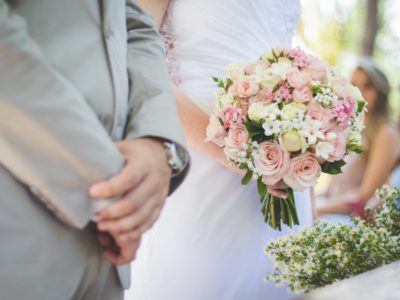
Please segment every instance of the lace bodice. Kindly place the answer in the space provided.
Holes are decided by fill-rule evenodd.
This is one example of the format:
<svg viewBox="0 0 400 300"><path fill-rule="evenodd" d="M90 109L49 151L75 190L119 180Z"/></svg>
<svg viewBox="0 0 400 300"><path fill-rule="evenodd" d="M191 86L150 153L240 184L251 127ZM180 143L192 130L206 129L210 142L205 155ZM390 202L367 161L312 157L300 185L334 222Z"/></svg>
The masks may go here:
<svg viewBox="0 0 400 300"><path fill-rule="evenodd" d="M226 66L233 62L246 61L256 59L264 52L275 46L290 46L293 34L300 12L299 0L171 0L169 8L162 29L162 33L166 40L168 62L172 78L177 85L202 108L208 112L212 111L214 103L213 96L215 89L211 76L224 76Z"/></svg>

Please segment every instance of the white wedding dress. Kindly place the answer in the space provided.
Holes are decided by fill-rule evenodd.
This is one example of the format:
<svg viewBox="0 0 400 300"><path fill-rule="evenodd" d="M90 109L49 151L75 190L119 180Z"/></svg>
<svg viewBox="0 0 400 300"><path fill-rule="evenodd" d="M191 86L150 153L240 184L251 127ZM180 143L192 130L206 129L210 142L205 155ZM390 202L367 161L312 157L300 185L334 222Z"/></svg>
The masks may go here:
<svg viewBox="0 0 400 300"><path fill-rule="evenodd" d="M256 185L240 186L241 177L202 154L191 150L192 162L191 171L182 186L169 198L158 222L144 237L132 269L132 288L126 295L126 300L281 300L290 298L285 287L277 288L270 282L266 283L263 279L273 266L263 250L270 239L299 230L286 228L281 232L274 231L263 222ZM171 0L164 29L174 38L168 53L172 75L179 88L207 113L213 112L215 88L211 76L224 76L226 66L232 62L254 60L273 46L290 46L292 37L299 15L299 2L291 0ZM301 225L312 225L312 215L310 191L295 194Z"/></svg>

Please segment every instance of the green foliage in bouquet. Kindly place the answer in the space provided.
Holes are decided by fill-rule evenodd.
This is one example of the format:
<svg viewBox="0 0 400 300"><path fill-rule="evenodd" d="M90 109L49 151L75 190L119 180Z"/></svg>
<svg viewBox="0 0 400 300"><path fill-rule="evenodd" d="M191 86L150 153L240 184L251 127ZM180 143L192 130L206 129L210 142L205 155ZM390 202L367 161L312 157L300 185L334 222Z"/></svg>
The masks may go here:
<svg viewBox="0 0 400 300"><path fill-rule="evenodd" d="M318 221L313 229L303 229L300 233L280 238L270 243L265 250L274 262L275 271L267 275L266 280L271 280L277 285L287 283L291 291L298 292L307 292L332 283L370 270L395 261L400 260L400 209L398 205L399 191L385 186L375 194L384 201L382 207L377 208L374 225L357 218L352 218L353 226ZM372 216L371 212L366 212Z"/></svg>

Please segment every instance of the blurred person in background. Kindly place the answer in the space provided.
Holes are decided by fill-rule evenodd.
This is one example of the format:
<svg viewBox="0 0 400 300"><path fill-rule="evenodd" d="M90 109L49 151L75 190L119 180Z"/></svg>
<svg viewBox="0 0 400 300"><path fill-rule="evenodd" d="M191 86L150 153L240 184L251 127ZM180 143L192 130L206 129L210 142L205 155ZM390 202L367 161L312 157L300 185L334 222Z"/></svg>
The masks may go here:
<svg viewBox="0 0 400 300"><path fill-rule="evenodd" d="M317 208L317 215L323 218L336 219L341 219L340 215L354 215L364 217L364 207L376 208L379 204L374 197L375 190L385 183L389 182L391 174L399 162L400 154L399 134L398 129L390 120L389 113L388 96L390 92L390 86L386 76L376 65L371 59L362 58L352 75L352 83L359 88L364 98L366 99L368 112L365 119L365 128L363 132L364 154L350 157L348 163L344 168L342 174L333 177L325 194L327 201L321 206Z"/></svg>

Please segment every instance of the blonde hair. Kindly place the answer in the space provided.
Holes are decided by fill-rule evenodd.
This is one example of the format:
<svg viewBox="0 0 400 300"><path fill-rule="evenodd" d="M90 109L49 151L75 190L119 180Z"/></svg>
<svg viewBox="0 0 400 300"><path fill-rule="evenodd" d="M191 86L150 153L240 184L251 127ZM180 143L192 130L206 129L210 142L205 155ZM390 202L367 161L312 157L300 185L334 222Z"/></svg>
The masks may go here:
<svg viewBox="0 0 400 300"><path fill-rule="evenodd" d="M366 153L368 156L368 150L377 131L381 126L383 124L389 122L389 111L388 107L389 105L388 101L390 92L390 85L386 76L381 70L371 59L367 58L361 58L355 70L355 71L360 70L364 72L367 76L370 83L374 88L377 92L377 100L374 109L368 113L369 115L369 124L364 130L363 134L365 142Z"/></svg>

